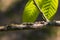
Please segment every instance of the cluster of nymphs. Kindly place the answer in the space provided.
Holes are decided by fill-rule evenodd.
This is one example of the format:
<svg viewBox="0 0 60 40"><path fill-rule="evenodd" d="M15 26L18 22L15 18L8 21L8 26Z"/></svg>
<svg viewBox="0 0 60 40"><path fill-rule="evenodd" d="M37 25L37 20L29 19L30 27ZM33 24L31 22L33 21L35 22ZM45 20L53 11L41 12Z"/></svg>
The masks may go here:
<svg viewBox="0 0 60 40"><path fill-rule="evenodd" d="M6 26L2 26L1 25L0 30L13 30L16 29L14 30L20 29L18 30L23 29L36 29L40 28L38 29L45 28L47 26L60 26L60 21L47 22L41 21L39 22L31 23L31 22L19 24L11 24Z"/></svg>

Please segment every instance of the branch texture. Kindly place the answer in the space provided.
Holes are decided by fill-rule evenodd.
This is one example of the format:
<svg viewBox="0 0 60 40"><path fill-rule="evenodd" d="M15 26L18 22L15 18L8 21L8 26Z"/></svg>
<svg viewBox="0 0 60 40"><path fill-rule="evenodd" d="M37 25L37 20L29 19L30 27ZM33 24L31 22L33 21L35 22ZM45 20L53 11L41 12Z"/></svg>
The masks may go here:
<svg viewBox="0 0 60 40"><path fill-rule="evenodd" d="M27 29L39 29L44 28L48 26L60 26L60 21L47 22L41 21L40 22L30 23L31 22L19 24L12 24L4 26L0 26L0 31L1 31L4 30L2 31L6 30L8 31L9 30L14 30Z"/></svg>

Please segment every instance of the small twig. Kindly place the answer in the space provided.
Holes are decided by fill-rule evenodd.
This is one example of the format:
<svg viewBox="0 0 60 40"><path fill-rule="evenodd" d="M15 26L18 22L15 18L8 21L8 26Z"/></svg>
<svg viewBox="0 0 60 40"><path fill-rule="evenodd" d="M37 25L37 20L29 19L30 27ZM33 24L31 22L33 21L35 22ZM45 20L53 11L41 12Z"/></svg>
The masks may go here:
<svg viewBox="0 0 60 40"><path fill-rule="evenodd" d="M13 24L5 26L1 26L0 28L0 32L2 30L17 30L20 29L18 30L23 29L38 29L39 28L40 29L44 27L44 28L48 26L60 26L60 21L47 22L41 21L39 22L31 23L27 23L17 24Z"/></svg>

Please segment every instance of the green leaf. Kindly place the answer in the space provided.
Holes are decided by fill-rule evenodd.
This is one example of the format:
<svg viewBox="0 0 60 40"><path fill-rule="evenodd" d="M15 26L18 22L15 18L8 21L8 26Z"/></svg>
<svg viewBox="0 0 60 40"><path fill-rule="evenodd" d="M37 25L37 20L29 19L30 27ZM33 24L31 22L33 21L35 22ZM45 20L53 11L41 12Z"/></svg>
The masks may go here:
<svg viewBox="0 0 60 40"><path fill-rule="evenodd" d="M50 21L51 21L56 13L58 6L58 0L35 0L36 5L38 6L40 10L43 14L43 15L45 18L46 19Z"/></svg>
<svg viewBox="0 0 60 40"><path fill-rule="evenodd" d="M26 5L23 13L23 22L34 22L38 16L39 12L38 8L35 6L33 0L29 0Z"/></svg>

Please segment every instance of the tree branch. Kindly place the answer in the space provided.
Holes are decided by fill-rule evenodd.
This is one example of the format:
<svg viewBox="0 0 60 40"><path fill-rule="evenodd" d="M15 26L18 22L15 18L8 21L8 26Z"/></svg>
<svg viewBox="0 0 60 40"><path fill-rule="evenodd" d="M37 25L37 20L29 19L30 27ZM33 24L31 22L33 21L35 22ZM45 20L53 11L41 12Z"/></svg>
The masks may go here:
<svg viewBox="0 0 60 40"><path fill-rule="evenodd" d="M41 21L39 22L32 23L28 23L16 24L11 24L6 26L2 26L0 27L0 31L3 31L14 30L27 29L40 29L44 27L44 28L48 26L60 26L60 21L47 22Z"/></svg>

